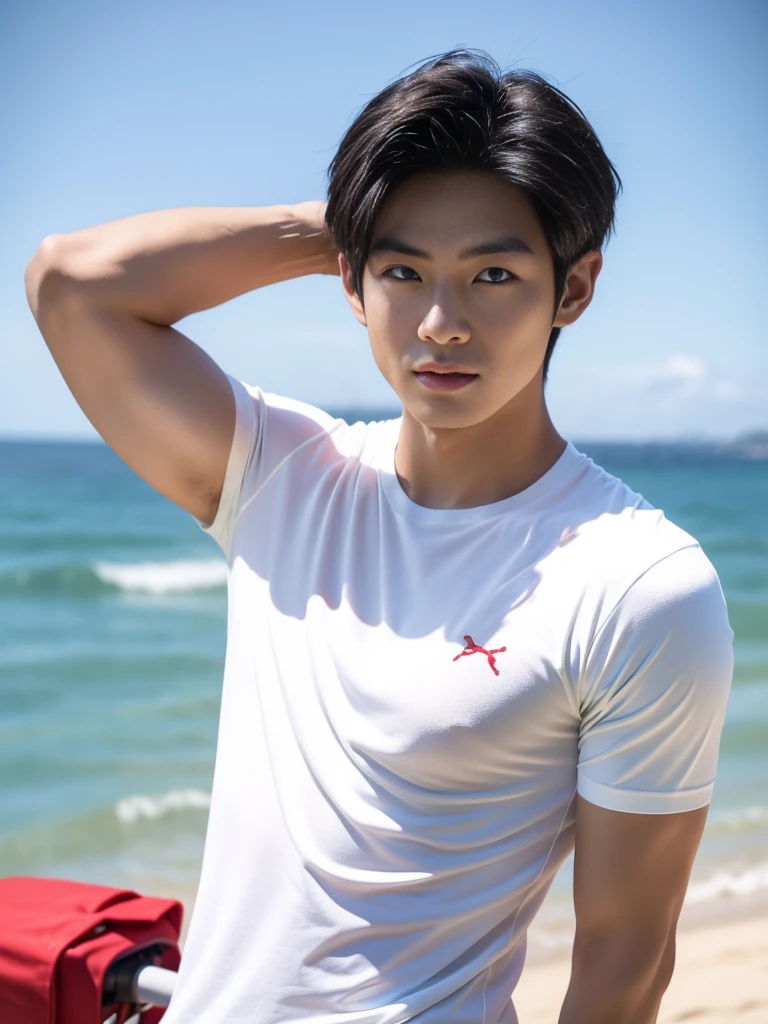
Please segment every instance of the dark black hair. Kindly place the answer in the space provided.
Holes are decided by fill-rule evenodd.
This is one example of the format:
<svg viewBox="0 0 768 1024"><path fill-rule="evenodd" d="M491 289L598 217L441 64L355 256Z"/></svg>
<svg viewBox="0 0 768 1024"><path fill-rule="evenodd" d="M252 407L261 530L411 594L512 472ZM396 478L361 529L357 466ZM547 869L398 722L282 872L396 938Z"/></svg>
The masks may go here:
<svg viewBox="0 0 768 1024"><path fill-rule="evenodd" d="M535 71L519 70L503 72L487 53L459 48L427 60L410 73L383 89L366 104L344 135L328 170L327 225L335 245L348 259L356 291L362 300L362 281L376 219L387 194L416 172L431 170L482 170L495 173L525 190L541 224L552 255L555 284L554 320L570 267L589 250L601 249L614 229L615 203L623 184L581 108ZM544 361L544 380L560 328L552 328Z"/></svg>

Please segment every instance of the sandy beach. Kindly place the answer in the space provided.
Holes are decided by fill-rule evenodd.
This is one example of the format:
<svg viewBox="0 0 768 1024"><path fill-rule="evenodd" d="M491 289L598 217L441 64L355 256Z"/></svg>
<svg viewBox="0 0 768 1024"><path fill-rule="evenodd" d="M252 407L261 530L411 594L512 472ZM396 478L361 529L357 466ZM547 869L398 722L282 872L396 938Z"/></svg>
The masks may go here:
<svg viewBox="0 0 768 1024"><path fill-rule="evenodd" d="M677 958L673 979L662 1001L657 1024L680 1024L691 1021L695 1024L768 1024L768 916L678 929ZM568 982L570 969L569 957L564 955L550 961L527 964L514 996L520 1024L556 1024Z"/></svg>

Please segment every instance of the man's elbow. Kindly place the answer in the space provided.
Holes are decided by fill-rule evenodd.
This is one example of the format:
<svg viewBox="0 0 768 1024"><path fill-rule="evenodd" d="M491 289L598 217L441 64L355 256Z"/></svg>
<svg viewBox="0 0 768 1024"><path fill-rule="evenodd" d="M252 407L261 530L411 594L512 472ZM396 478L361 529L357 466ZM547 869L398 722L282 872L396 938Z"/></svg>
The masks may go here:
<svg viewBox="0 0 768 1024"><path fill-rule="evenodd" d="M659 966L658 974L659 982L663 986L661 990L662 994L668 987L671 981L673 975L676 957L676 941L675 930L673 929L672 933L665 946Z"/></svg>
<svg viewBox="0 0 768 1024"><path fill-rule="evenodd" d="M654 1024L662 997L669 985L673 974L675 961L675 931L666 941L657 942L647 936L607 936L600 939L574 945L571 980L559 1024Z"/></svg>
<svg viewBox="0 0 768 1024"><path fill-rule="evenodd" d="M57 281L61 276L60 255L59 235L48 235L43 240L25 267L24 279L26 296L33 315L37 320L40 297L42 289L50 290L53 282Z"/></svg>

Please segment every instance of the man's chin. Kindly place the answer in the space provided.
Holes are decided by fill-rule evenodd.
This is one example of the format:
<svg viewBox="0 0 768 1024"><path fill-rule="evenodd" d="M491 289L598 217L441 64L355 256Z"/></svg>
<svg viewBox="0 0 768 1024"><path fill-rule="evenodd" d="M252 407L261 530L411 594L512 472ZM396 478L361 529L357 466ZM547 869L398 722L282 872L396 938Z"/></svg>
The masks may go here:
<svg viewBox="0 0 768 1024"><path fill-rule="evenodd" d="M428 429L460 429L474 427L492 417L497 409L486 401L478 400L476 395L471 402L466 400L469 396L460 396L455 393L444 395L438 394L430 397L408 395L401 398L403 409L411 419Z"/></svg>

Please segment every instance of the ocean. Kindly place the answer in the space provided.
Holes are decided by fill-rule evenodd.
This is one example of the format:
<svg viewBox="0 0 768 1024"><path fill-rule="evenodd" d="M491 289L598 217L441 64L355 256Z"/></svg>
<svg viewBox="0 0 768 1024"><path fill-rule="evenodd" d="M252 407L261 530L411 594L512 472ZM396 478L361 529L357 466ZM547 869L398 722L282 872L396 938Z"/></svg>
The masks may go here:
<svg viewBox="0 0 768 1024"><path fill-rule="evenodd" d="M0 443L0 877L19 874L78 879L184 899L187 910L186 930L200 870L212 779L226 638L226 565L219 550L188 515L151 490L101 442L4 441ZM707 827L695 865L681 922L748 912L768 900L768 461L707 445L575 444L697 538L720 574L735 635L735 676L721 748L719 772ZM564 866L530 934L531 956L544 956L571 942L570 857Z"/></svg>

